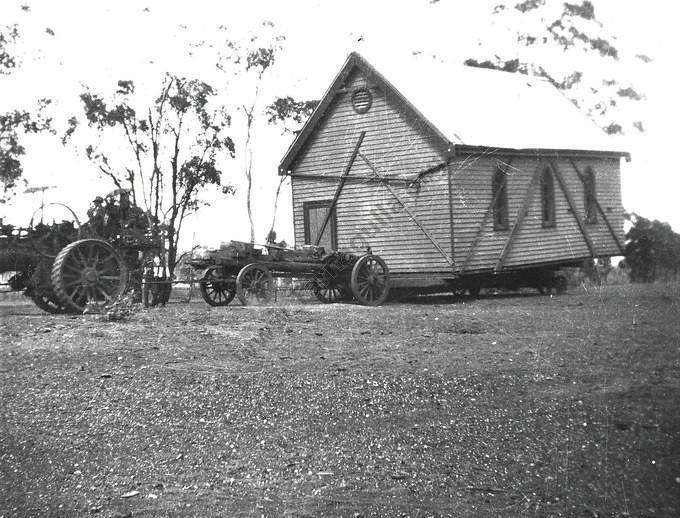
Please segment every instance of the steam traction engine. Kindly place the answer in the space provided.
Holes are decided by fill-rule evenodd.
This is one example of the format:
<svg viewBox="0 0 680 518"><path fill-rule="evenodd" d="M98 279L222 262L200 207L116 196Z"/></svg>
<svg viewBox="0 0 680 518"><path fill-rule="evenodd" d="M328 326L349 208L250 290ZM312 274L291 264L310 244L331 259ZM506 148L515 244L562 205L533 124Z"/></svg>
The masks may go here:
<svg viewBox="0 0 680 518"><path fill-rule="evenodd" d="M164 241L158 226L139 208L130 203L128 190L119 189L102 198L96 197L88 213L88 221L81 225L75 213L64 204L49 204L63 207L72 214L74 220L46 224L42 220L34 225L35 213L28 228L19 228L8 225L0 226L0 273L11 273L8 284L13 291L21 291L43 310L53 313L80 313L89 305L102 306L117 299L131 286L141 295L144 272L151 272L154 262L163 255ZM45 204L38 211L44 212Z"/></svg>

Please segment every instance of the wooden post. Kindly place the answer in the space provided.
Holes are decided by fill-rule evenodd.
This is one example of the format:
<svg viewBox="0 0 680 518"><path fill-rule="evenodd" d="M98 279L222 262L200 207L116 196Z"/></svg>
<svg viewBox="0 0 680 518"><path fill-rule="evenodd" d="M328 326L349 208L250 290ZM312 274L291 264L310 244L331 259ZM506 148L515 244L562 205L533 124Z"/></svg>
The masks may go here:
<svg viewBox="0 0 680 518"><path fill-rule="evenodd" d="M614 240L618 248L622 255L624 255L625 251L605 213L596 197L594 199L597 208ZM578 168L573 158L570 158L571 165L579 177L579 178L585 187L585 180L582 174Z"/></svg>
<svg viewBox="0 0 680 518"><path fill-rule="evenodd" d="M550 165L566 198L571 211L575 218L588 247L591 257L595 257L596 256L593 244L585 226L578 213L577 209L565 182L557 166L551 161Z"/></svg>
<svg viewBox="0 0 680 518"><path fill-rule="evenodd" d="M314 243L315 246L318 246L321 239L331 217L333 210L334 210L343 188L347 177L355 160L366 133L364 130L360 134L351 156L341 176L333 198Z"/></svg>
<svg viewBox="0 0 680 518"><path fill-rule="evenodd" d="M453 261L443 249L417 219L415 215L406 205L388 183L387 179L377 171L375 167L369 159L361 153L359 151L359 155L366 164L382 182L382 183L395 199L402 207L422 232L452 267L455 266Z"/></svg>
<svg viewBox="0 0 680 518"><path fill-rule="evenodd" d="M503 268L504 262L512 246L515 236L525 217L532 199L535 188L541 175L541 169L540 165L536 169L536 170L528 188L514 224L505 243L495 266L494 271L499 271Z"/></svg>
<svg viewBox="0 0 680 518"><path fill-rule="evenodd" d="M452 170L451 164L447 163L448 196L449 214L449 220L451 249L452 269L454 269L455 261L455 246L454 215L453 193Z"/></svg>
<svg viewBox="0 0 680 518"><path fill-rule="evenodd" d="M507 184L507 175L512 162L512 156L506 164L503 183L500 187L491 201L480 224L461 269L461 273L464 273L482 236L487 221L489 217L493 212L493 210L503 190Z"/></svg>

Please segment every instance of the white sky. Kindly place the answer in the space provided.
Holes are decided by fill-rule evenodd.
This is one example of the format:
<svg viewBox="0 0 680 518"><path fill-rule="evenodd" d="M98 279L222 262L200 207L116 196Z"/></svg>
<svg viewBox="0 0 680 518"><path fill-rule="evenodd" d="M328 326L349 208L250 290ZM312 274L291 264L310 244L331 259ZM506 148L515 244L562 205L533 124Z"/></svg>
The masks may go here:
<svg viewBox="0 0 680 518"><path fill-rule="evenodd" d="M346 0L342 2L301 1L202 1L182 2L158 0L117 2L0 0L0 24L19 23L23 36L21 47L26 53L21 70L0 82L0 109L19 103L29 105L33 98L43 96L55 99L54 113L61 122L80 109L78 95L86 84L95 92L110 92L118 79L133 79L141 88L154 89L165 71L210 81L222 81L208 61L188 56L188 41L213 37L217 25L229 26L235 39L245 38L264 20L271 20L288 40L262 95L291 95L299 99L319 99L350 51L376 47L396 53L409 54L414 50L435 53L457 63L469 56L489 23L491 0L443 0L432 7L427 0L387 1ZM680 232L680 213L676 202L680 188L677 162L674 158L676 132L671 125L680 115L675 77L677 38L676 22L680 9L675 1L595 0L596 14L609 31L619 36L616 46L655 58L633 85L646 94L643 116L647 132L625 140L624 147L634 155L632 163L624 164L622 186L625 209L671 223ZM31 138L25 163L25 176L31 186L52 185L58 186L46 192L45 201L65 202L83 216L91 198L114 187L98 177L95 168L71 146L63 147L57 137ZM256 238L262 241L271 223L278 164L292 138L271 127L257 127L254 153ZM243 195L204 208L188 222L183 247L193 244L215 245L230 239L248 239L249 233ZM32 210L40 204L40 195L22 195L0 210L6 221L27 225ZM277 217L278 236L292 243L291 193L284 188ZM244 193L240 158L227 165L225 178ZM235 113L234 138L239 144L242 122ZM23 2L31 7L28 13L18 9ZM56 33L52 38L43 31L48 26Z"/></svg>

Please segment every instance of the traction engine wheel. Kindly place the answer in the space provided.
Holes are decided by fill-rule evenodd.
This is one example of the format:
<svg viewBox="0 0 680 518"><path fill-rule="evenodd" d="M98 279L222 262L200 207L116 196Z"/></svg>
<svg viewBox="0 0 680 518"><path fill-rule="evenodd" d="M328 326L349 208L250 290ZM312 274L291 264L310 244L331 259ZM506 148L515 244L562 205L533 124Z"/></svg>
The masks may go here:
<svg viewBox="0 0 680 518"><path fill-rule="evenodd" d="M200 291L203 298L210 306L226 306L233 300L236 294L236 286L233 281L219 280L221 276L219 268L211 268L206 271L200 284Z"/></svg>
<svg viewBox="0 0 680 518"><path fill-rule="evenodd" d="M32 293L31 298L37 307L49 313L54 314L62 314L67 312L67 310L63 305L56 301L56 297L46 295L42 294Z"/></svg>
<svg viewBox="0 0 680 518"><path fill-rule="evenodd" d="M273 276L267 267L263 265L253 263L247 265L241 269L237 276L236 283L236 293L240 301L244 305L250 305L256 303L267 303L273 298L274 286Z"/></svg>
<svg viewBox="0 0 680 518"><path fill-rule="evenodd" d="M68 311L77 312L82 312L89 301L101 305L115 300L122 295L127 286L127 269L123 260L113 247L104 241L96 239L83 239L70 244L60 251L53 264L51 278L54 291L59 301Z"/></svg>
<svg viewBox="0 0 680 518"><path fill-rule="evenodd" d="M377 255L368 254L361 257L355 264L352 270L351 277L351 288L355 298L363 305L372 306L376 306L381 304L386 300L390 287L390 280L389 271L384 261Z"/></svg>
<svg viewBox="0 0 680 518"><path fill-rule="evenodd" d="M321 269L315 273L312 283L312 291L319 301L326 303L331 303L351 299L351 293L348 293L346 285L346 271L348 264L335 256L331 256L325 260Z"/></svg>

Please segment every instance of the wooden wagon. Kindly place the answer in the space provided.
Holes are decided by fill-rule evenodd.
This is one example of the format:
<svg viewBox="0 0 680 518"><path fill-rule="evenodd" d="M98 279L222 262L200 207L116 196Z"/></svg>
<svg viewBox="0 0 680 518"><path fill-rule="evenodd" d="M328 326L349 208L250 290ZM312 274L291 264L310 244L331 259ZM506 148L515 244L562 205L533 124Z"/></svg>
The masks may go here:
<svg viewBox="0 0 680 518"><path fill-rule="evenodd" d="M370 248L388 264L394 288L470 290L473 294L485 287L534 287L541 290L566 288L561 267L581 265L584 259L623 255L623 210L620 191L620 161L630 156L613 148L606 135L547 81L534 77L489 70L448 66L431 59L381 60L379 70L357 53L351 54L280 163L279 174L291 177L296 242L356 252Z"/></svg>
<svg viewBox="0 0 680 518"><path fill-rule="evenodd" d="M205 250L194 253L189 263L194 268L203 271L200 287L202 298L212 306L226 306L237 296L242 304L266 303L273 299L275 277L288 277L305 280L302 290L313 292L318 299L327 303L353 299L364 305L379 305L387 298L390 287L389 271L385 263L379 256L369 253L358 255L326 250L318 246L305 246L298 249L290 249L273 246L258 247L250 243L232 241L215 250Z"/></svg>

